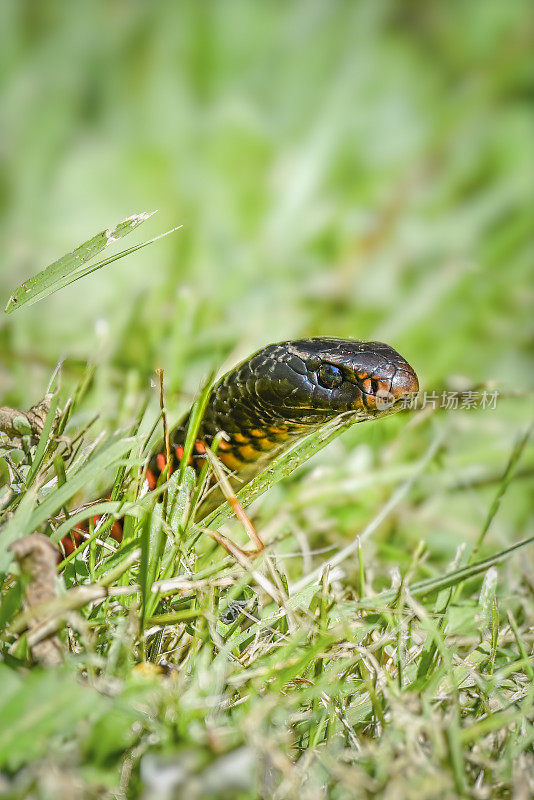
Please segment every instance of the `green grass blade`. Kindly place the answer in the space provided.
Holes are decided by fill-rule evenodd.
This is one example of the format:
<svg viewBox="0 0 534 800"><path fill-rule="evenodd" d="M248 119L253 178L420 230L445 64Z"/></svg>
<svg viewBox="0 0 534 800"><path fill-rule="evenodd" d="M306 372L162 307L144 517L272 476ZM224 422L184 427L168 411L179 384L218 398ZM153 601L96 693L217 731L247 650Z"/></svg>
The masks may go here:
<svg viewBox="0 0 534 800"><path fill-rule="evenodd" d="M477 540L471 556L471 560L475 558L498 511L503 497L507 490L514 475L516 466L519 461L531 434L531 427L523 435L519 437L513 448L500 483L488 513L486 520Z"/></svg>
<svg viewBox="0 0 534 800"><path fill-rule="evenodd" d="M43 428L27 478L27 487L31 486L43 461L50 439L50 435L55 419L56 411L60 396L56 394L52 399Z"/></svg>
<svg viewBox="0 0 534 800"><path fill-rule="evenodd" d="M534 536L531 536L497 553L490 557L453 571L439 578L427 579L411 584L408 588L411 595L418 597L441 591L464 581L475 577L485 572L492 566L506 559L516 551L534 543ZM373 607L392 600L397 596L397 592L389 590L377 595L373 598L368 598L357 601L357 605L364 608Z"/></svg>
<svg viewBox="0 0 534 800"><path fill-rule="evenodd" d="M5 526L0 529L0 576L6 573L13 559L13 554L9 551L10 545L26 534L31 532L30 526L30 522L37 500L37 492L35 487L31 487L24 495L16 510Z"/></svg>
<svg viewBox="0 0 534 800"><path fill-rule="evenodd" d="M188 423L182 458L180 462L178 483L181 484L194 447L196 436L206 408L214 382L215 374L211 373L205 383L199 396L192 407Z"/></svg>
<svg viewBox="0 0 534 800"><path fill-rule="evenodd" d="M237 499L244 508L278 482L288 476L320 450L336 438L355 422L348 422L341 416L311 434L291 448L278 456L271 464L242 489L237 494ZM226 502L210 513L202 525L215 530L233 513L230 505Z"/></svg>
<svg viewBox="0 0 534 800"><path fill-rule="evenodd" d="M62 280L52 287L44 294L35 297L31 302L36 302L50 294L57 291L90 274L104 267L153 243L180 229L183 226L176 226L150 239L119 252L103 260L79 270Z"/></svg>
<svg viewBox="0 0 534 800"><path fill-rule="evenodd" d="M47 296L49 287L62 279L67 277L94 258L107 247L115 241L129 234L133 229L153 215L156 212L143 212L126 219L119 223L115 228L102 231L80 245L73 251L60 258L20 285L11 296L6 307L6 313L10 313L17 308L36 301L38 295Z"/></svg>
<svg viewBox="0 0 534 800"><path fill-rule="evenodd" d="M181 225L155 237L84 268L84 264L92 260L107 247L130 233L137 227L151 217L155 212L144 212L125 219L112 229L108 229L99 233L81 245L72 252L62 257L20 285L11 296L5 310L8 314L25 305L33 304L79 279L176 231Z"/></svg>

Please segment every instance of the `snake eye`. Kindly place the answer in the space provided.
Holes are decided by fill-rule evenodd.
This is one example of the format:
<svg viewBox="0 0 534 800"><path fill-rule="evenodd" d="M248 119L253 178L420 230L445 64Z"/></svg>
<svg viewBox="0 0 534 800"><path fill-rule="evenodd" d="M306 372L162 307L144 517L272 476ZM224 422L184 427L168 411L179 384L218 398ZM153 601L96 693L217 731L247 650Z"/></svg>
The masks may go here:
<svg viewBox="0 0 534 800"><path fill-rule="evenodd" d="M317 379L319 384L325 388L332 389L339 387L343 382L343 377L341 369L334 365L327 363L323 363L319 368L317 372Z"/></svg>

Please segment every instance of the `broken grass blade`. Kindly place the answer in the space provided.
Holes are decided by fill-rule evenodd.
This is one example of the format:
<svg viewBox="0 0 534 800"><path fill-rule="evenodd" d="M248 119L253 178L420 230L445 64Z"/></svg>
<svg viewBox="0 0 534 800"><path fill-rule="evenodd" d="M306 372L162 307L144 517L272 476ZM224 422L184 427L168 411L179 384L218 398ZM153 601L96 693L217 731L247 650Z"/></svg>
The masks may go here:
<svg viewBox="0 0 534 800"><path fill-rule="evenodd" d="M44 295L36 297L31 303L36 302L49 294L53 293L98 270L161 239L184 227L180 225L170 229L167 231L141 243L126 249L101 261L77 271L64 280L59 283Z"/></svg>
<svg viewBox="0 0 534 800"><path fill-rule="evenodd" d="M136 214L122 221L112 229L107 229L97 234L82 244L73 251L63 256L20 285L11 296L6 307L6 313L10 313L16 309L43 298L54 291L54 285L68 277L81 268L84 264L93 259L108 246L127 235L156 212L152 211Z"/></svg>

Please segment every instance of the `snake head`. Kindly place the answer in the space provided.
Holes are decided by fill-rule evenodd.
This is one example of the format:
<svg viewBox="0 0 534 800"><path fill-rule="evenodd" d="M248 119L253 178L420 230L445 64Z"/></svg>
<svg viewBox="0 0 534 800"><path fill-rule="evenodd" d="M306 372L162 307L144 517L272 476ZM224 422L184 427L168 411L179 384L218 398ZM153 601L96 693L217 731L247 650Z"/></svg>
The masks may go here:
<svg viewBox="0 0 534 800"><path fill-rule="evenodd" d="M399 353L385 343L329 338L310 338L271 345L258 353L242 365L244 372L240 377L248 386L250 394L265 412L297 424L318 425L340 414L346 414L362 421L391 413L400 409L408 398L418 392L419 386L416 372Z"/></svg>

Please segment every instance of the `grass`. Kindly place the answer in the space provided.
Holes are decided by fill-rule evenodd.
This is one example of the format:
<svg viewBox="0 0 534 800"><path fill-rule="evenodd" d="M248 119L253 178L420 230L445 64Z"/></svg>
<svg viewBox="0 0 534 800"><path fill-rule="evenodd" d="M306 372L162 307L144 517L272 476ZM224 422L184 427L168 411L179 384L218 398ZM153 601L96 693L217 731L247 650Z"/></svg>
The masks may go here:
<svg viewBox="0 0 534 800"><path fill-rule="evenodd" d="M57 292L0 318L0 404L24 411L50 391L52 405L39 440L3 440L0 461L0 795L12 798L317 798L527 798L534 793L532 493L530 306L531 240L531 16L528 2L364 3L217 4L164 0L151 10L141 4L40 4L19 1L0 6L3 117L0 292L3 308L22 282L96 232L144 208L160 208L159 216L145 222L146 240L182 224L181 231L97 270L83 257L36 290ZM193 403L210 377L272 340L330 334L387 341L414 364L424 392L498 392L496 408L427 408L312 438L248 488L242 502L267 549L248 561L212 537L250 549L248 534L225 506L197 527L187 511L199 490L187 468L161 488L164 503L139 493L142 464L153 440L163 435L157 369L164 368L164 409L171 427ZM32 540L41 565L32 581L30 564L12 551L38 532L55 544L85 519L90 523L88 541L56 566L43 539ZM109 535L116 516L126 521L121 545ZM24 604L28 591L42 600L33 617ZM23 434L28 420L22 411L8 417ZM108 241L95 237L95 252Z"/></svg>
<svg viewBox="0 0 534 800"><path fill-rule="evenodd" d="M365 539L418 493L417 504L426 504L435 487L421 480L437 462L447 427L432 438L425 456L408 466L391 497L364 531L336 555L309 553L279 511L262 524L268 532L267 549L258 557L237 557L209 537L212 530L245 544L246 538L222 508L198 527L192 520L189 501L198 495L191 470L176 473L164 487L167 504L155 503L155 493L139 497L140 467L147 449L147 411L126 436L103 437L94 447L87 433L71 450L52 433L53 407L40 441L29 448L17 470L22 482L4 502L2 623L3 645L0 757L6 796L21 797L44 781L50 758L72 792L80 781L100 796L153 796L244 797L351 796L374 797L392 789L404 797L468 796L504 797L527 788L531 779L534 708L531 625L533 608L528 572L522 578L517 548L532 546L532 536L510 552L494 552L480 563L473 560L524 455L527 436L517 443L493 488L494 499L471 554L461 547L451 565L428 576L428 548L421 544L408 554L408 565L391 573L391 589L377 591L377 563L366 563ZM60 563L61 588L41 571L38 581L48 582L53 597L24 612L20 607L31 570L13 563L8 544L41 529L57 543L75 524L99 514L99 521L85 543ZM257 497L333 437L313 435L242 494ZM112 499L76 509L72 499L104 472L115 477ZM35 646L46 637L59 635L63 665L35 661ZM495 564L515 563L515 596L510 596ZM246 597L247 607L224 624L220 618L235 599ZM125 519L125 535L119 546L108 534L115 518ZM66 405L68 417L76 417L78 390ZM68 421L60 415L55 428L70 430Z"/></svg>

